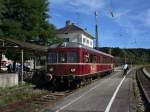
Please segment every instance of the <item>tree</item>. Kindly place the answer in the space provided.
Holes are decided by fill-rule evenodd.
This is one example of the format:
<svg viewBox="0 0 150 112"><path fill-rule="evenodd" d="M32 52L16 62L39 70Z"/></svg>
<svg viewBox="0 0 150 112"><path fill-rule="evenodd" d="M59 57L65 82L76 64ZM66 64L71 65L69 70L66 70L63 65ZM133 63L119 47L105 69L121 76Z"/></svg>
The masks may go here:
<svg viewBox="0 0 150 112"><path fill-rule="evenodd" d="M0 0L0 19L2 16L2 14L4 6L4 0Z"/></svg>
<svg viewBox="0 0 150 112"><path fill-rule="evenodd" d="M51 24L48 23L48 17L49 19L48 10L49 4L48 0L0 0L0 36L2 36L6 38L12 38L24 41L37 39L43 42L44 46L45 44L46 46L48 41L53 42L57 40L55 33L55 27ZM19 60L20 58L20 54L7 50L5 53L8 58L14 60ZM25 56L23 57L27 57L29 56Z"/></svg>
<svg viewBox="0 0 150 112"><path fill-rule="evenodd" d="M48 22L48 17L49 19L48 11L48 7L49 3L48 0L4 0L5 9L3 13L2 14L2 23L0 26L1 31L2 29L3 35L3 36L11 38L16 38L20 40L28 40L38 38L44 42L45 44L50 38L51 40L54 36L55 38L54 27L50 24Z"/></svg>
<svg viewBox="0 0 150 112"><path fill-rule="evenodd" d="M4 9L4 0L0 0L0 25L2 24L2 20L1 22L2 17L2 13ZM0 35L2 35L2 32L0 28Z"/></svg>

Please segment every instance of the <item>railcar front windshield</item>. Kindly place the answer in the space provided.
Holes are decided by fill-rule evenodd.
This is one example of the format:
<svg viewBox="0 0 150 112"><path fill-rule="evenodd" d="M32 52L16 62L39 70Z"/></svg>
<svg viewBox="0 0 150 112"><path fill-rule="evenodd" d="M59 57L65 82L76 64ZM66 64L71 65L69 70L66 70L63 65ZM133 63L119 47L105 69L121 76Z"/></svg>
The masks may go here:
<svg viewBox="0 0 150 112"><path fill-rule="evenodd" d="M68 51L70 52L49 52L48 55L48 63L77 63L78 61L78 57L77 52L73 51Z"/></svg>
<svg viewBox="0 0 150 112"><path fill-rule="evenodd" d="M68 53L68 63L77 63L77 53L73 51L69 52Z"/></svg>
<svg viewBox="0 0 150 112"><path fill-rule="evenodd" d="M49 52L48 55L48 63L57 63L57 53L55 52Z"/></svg>
<svg viewBox="0 0 150 112"><path fill-rule="evenodd" d="M58 63L67 63L67 53L65 52L59 52L58 55Z"/></svg>

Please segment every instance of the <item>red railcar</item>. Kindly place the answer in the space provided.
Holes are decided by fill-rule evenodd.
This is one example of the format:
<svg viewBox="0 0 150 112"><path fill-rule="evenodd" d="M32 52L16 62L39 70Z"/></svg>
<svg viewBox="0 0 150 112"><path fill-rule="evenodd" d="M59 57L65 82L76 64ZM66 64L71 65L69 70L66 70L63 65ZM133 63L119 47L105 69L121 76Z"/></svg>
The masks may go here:
<svg viewBox="0 0 150 112"><path fill-rule="evenodd" d="M113 70L113 64L114 60L113 56L97 50L90 48L84 46L80 44L67 42L65 42L61 44L56 44L49 47L48 52L48 73L52 75L55 79L61 82L68 81L74 81L78 80L79 81L90 78L104 72L109 72Z"/></svg>

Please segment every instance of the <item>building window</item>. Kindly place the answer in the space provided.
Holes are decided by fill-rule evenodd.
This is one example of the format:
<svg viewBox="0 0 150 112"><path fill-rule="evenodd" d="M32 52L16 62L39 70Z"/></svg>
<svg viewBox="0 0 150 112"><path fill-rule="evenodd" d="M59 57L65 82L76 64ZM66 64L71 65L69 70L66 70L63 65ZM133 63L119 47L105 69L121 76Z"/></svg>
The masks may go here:
<svg viewBox="0 0 150 112"><path fill-rule="evenodd" d="M90 43L91 47L93 44L91 40Z"/></svg>
<svg viewBox="0 0 150 112"><path fill-rule="evenodd" d="M82 38L80 37L78 37L78 42L81 43L82 42Z"/></svg>
<svg viewBox="0 0 150 112"><path fill-rule="evenodd" d="M69 38L64 38L64 42L69 42Z"/></svg>
<svg viewBox="0 0 150 112"><path fill-rule="evenodd" d="M89 40L87 40L87 44L89 44Z"/></svg>
<svg viewBox="0 0 150 112"><path fill-rule="evenodd" d="M87 42L86 41L85 37L84 39L83 37L83 43Z"/></svg>

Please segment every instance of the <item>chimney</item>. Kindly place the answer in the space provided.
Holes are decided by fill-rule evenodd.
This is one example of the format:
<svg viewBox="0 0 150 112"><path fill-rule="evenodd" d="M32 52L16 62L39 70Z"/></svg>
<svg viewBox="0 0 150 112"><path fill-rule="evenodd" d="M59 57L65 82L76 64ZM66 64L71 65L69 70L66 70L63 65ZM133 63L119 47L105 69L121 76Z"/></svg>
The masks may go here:
<svg viewBox="0 0 150 112"><path fill-rule="evenodd" d="M71 21L69 20L67 20L66 23L66 27L70 25L72 25Z"/></svg>

